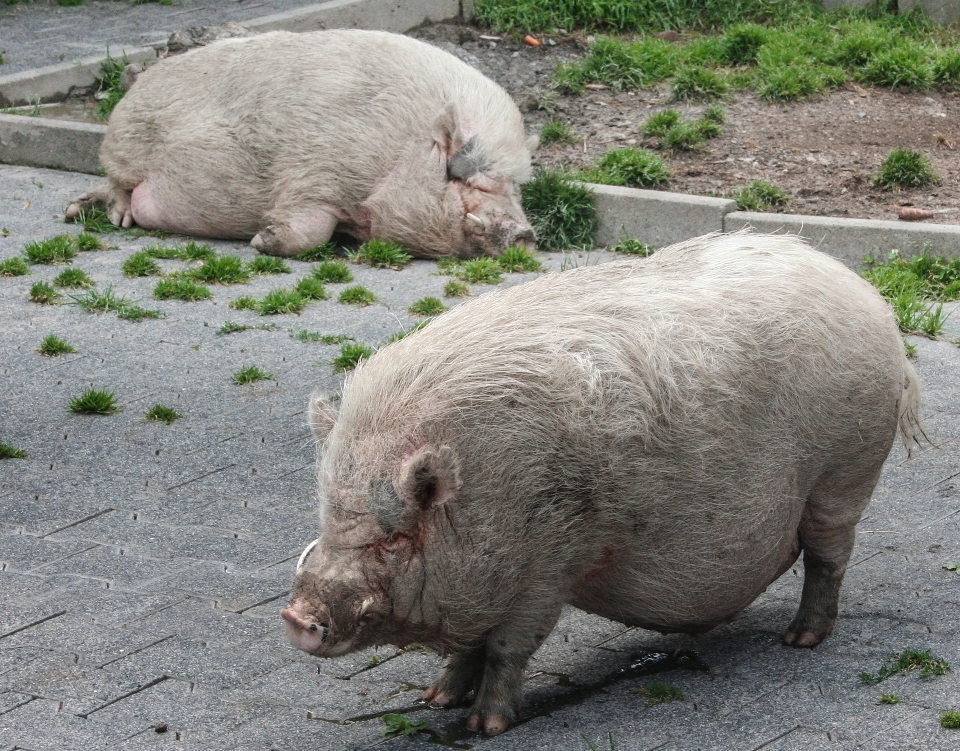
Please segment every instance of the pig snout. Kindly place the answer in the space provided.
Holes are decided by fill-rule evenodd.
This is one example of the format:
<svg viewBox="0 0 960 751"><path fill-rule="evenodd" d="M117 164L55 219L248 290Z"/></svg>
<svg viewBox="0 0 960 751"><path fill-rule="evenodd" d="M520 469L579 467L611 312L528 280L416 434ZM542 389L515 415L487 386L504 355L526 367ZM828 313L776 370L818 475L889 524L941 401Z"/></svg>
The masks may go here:
<svg viewBox="0 0 960 751"><path fill-rule="evenodd" d="M536 236L532 227L523 225L512 224L505 227L505 247L514 247L519 246L531 251L536 250Z"/></svg>
<svg viewBox="0 0 960 751"><path fill-rule="evenodd" d="M286 622L286 631L288 639L294 647L313 654L321 649L329 632L329 626L325 623L321 623L313 616L305 612L302 601L296 601L281 611L281 616Z"/></svg>

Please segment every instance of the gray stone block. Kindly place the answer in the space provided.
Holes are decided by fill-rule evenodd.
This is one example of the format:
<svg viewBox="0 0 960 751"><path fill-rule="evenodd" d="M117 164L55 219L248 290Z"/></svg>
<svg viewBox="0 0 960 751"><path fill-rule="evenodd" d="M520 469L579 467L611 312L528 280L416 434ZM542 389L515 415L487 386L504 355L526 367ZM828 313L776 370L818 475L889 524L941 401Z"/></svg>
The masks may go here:
<svg viewBox="0 0 960 751"><path fill-rule="evenodd" d="M283 30L299 32L339 28L358 28L402 32L424 23L448 20L460 16L460 5L456 0L421 0L416 3L398 3L381 0L331 0L330 2L259 18L245 24L256 31Z"/></svg>
<svg viewBox="0 0 960 751"><path fill-rule="evenodd" d="M96 174L99 166L98 153L106 129L106 125L100 125L13 115L0 114L0 162L14 164Z"/></svg>
<svg viewBox="0 0 960 751"><path fill-rule="evenodd" d="M816 248L842 261L851 268L860 271L865 257L869 256L879 262L885 261L891 251L897 251L905 257L921 254L926 248L933 254L960 258L960 226L811 216L749 212L731 212L723 220L723 231L731 232L751 227L759 232L796 234L805 238Z"/></svg>
<svg viewBox="0 0 960 751"><path fill-rule="evenodd" d="M918 7L922 8L923 12L934 21L941 24L952 24L960 21L960 2L956 0L898 0L898 12L907 13Z"/></svg>
<svg viewBox="0 0 960 751"><path fill-rule="evenodd" d="M722 231L724 227L724 216L736 209L736 203L732 200L611 186L587 184L595 195L595 205L601 222L597 237L597 245L608 246L615 245L623 234L658 248L712 232Z"/></svg>

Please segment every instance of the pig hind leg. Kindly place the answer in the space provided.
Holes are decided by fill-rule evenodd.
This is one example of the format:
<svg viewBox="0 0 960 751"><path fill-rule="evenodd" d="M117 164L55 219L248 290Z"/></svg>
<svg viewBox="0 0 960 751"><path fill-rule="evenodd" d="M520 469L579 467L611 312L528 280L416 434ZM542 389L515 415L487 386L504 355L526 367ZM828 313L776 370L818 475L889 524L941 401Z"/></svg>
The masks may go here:
<svg viewBox="0 0 960 751"><path fill-rule="evenodd" d="M302 209L298 212L273 212L265 217L259 233L251 240L251 245L261 253L278 256L290 256L328 242L340 220L339 213L334 207L320 205Z"/></svg>
<svg viewBox="0 0 960 751"><path fill-rule="evenodd" d="M783 643L797 647L814 647L832 632L837 617L840 591L846 569L855 541L855 527L868 503L879 476L879 467L870 473L834 472L820 478L810 494L800 524L799 535L804 564L804 583L798 612L783 636Z"/></svg>
<svg viewBox="0 0 960 751"><path fill-rule="evenodd" d="M123 188L111 181L94 190L80 196L71 203L65 213L65 221L69 222L77 220L82 214L88 214L95 209L100 209L108 213L110 221L116 226L127 228L132 227L133 219L131 212L131 191Z"/></svg>

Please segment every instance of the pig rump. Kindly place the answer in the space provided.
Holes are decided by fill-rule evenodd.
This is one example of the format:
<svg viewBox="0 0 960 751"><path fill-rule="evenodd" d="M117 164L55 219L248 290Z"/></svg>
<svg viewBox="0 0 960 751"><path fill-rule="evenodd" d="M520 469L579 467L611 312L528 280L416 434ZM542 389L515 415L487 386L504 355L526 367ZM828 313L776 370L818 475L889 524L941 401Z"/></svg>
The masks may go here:
<svg viewBox="0 0 960 751"><path fill-rule="evenodd" d="M794 237L736 234L701 238L661 250L647 259L584 267L483 296L441 316L424 329L379 351L346 381L339 416L320 400L310 408L315 431L322 440L322 534L297 576L286 618L331 628L312 653L325 656L367 644L424 641L448 655L447 665L424 697L440 707L455 703L476 689L470 726L492 733L501 732L519 712L523 666L549 633L566 603L629 625L669 632L699 633L732 618L803 555L804 585L800 606L782 639L792 646L813 647L830 633L837 617L839 590L861 518L898 430L909 445L918 435L919 387L889 307L868 282Z"/></svg>
<svg viewBox="0 0 960 751"><path fill-rule="evenodd" d="M68 221L96 205L106 209L114 223L213 237L249 239L262 252L288 256L327 241L335 230L396 241L424 257L495 255L511 244L533 245L535 237L519 203L519 185L530 178L530 155L519 111L505 90L453 56L426 43L386 32L338 30L298 34L272 32L248 38L222 40L156 63L141 74L113 112L99 157L109 179L105 186L78 198L66 211Z"/></svg>

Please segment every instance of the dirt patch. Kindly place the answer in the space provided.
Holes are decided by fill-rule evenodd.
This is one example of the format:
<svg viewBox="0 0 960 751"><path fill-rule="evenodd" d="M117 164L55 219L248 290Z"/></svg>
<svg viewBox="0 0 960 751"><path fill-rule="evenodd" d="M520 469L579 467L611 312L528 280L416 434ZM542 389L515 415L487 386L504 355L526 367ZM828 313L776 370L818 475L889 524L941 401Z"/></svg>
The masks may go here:
<svg viewBox="0 0 960 751"><path fill-rule="evenodd" d="M727 118L721 135L694 152L659 151L671 169L670 191L710 196L727 196L756 179L772 183L790 195L789 203L778 211L789 213L876 219L896 219L900 207L911 206L933 211L949 209L928 221L960 225L960 93L936 90L922 94L850 86L821 97L781 104L766 102L750 92L739 93L721 103ZM416 30L412 35L449 50L502 85L518 101L530 131L537 132L544 121L557 118L571 126L579 141L574 144L553 144L539 148L533 156L536 167L574 169L587 166L609 149L627 146L655 149L655 140L645 138L638 128L651 115L668 107L678 110L684 119L697 119L705 105L672 102L666 87L637 92L591 91L581 95L549 94L550 75L557 63L582 58L587 46L583 38L543 39L537 48L508 39L483 39L493 35L473 27L441 24ZM871 186L871 177L892 149L910 149L925 152L942 183L923 189L884 192Z"/></svg>

